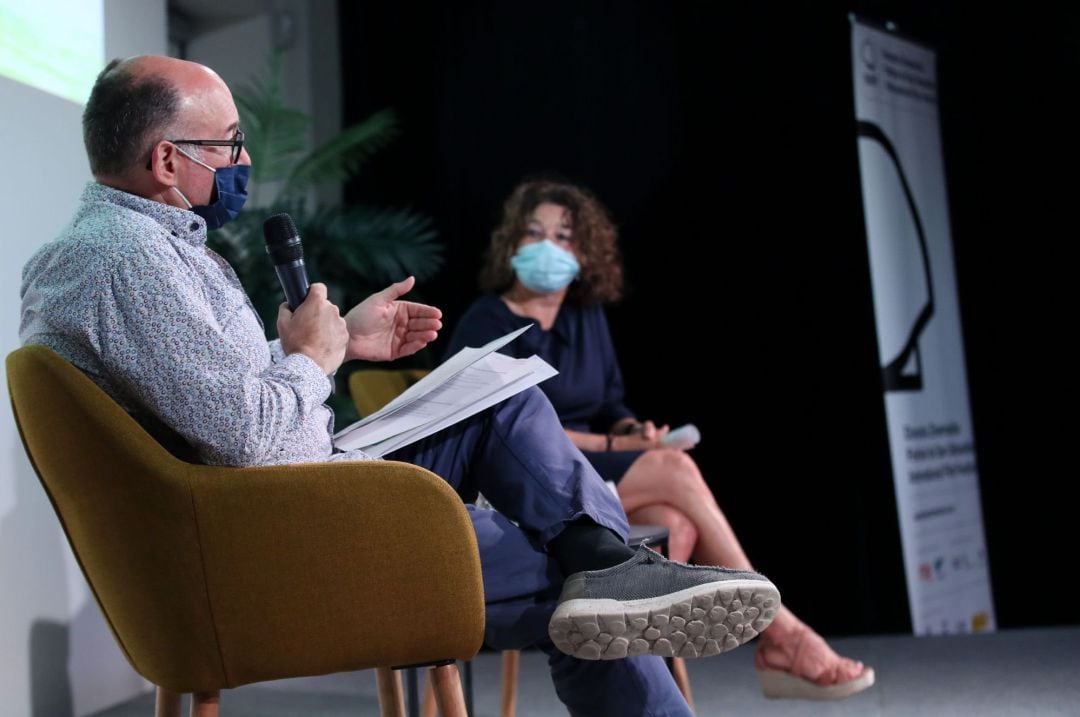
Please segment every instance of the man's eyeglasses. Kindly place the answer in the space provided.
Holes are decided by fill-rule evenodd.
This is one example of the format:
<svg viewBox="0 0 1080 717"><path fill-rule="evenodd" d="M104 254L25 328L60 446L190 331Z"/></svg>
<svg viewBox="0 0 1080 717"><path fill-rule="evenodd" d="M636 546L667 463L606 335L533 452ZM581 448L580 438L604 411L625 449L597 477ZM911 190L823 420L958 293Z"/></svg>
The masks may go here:
<svg viewBox="0 0 1080 717"><path fill-rule="evenodd" d="M236 164L238 161L242 152L245 136L243 130L238 128L233 139L229 140L206 140L184 139L175 139L167 140L175 144L185 144L203 146L225 146L232 147L231 156L231 164Z"/></svg>

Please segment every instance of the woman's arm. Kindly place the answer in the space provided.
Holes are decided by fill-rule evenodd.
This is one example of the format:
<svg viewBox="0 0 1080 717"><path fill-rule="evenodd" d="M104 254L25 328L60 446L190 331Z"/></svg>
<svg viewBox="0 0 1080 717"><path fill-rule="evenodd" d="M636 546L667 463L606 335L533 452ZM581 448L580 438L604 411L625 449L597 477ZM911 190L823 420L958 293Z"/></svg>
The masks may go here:
<svg viewBox="0 0 1080 717"><path fill-rule="evenodd" d="M566 429L566 433L573 444L581 450L594 452L647 450L662 447L661 439L669 432L669 426L658 428L651 422L638 423L635 418L621 420L615 424L612 431L606 434L583 432Z"/></svg>
<svg viewBox="0 0 1080 717"><path fill-rule="evenodd" d="M608 436L604 434L600 434L584 432L567 429L565 431L573 444L582 451L601 452L608 450Z"/></svg>

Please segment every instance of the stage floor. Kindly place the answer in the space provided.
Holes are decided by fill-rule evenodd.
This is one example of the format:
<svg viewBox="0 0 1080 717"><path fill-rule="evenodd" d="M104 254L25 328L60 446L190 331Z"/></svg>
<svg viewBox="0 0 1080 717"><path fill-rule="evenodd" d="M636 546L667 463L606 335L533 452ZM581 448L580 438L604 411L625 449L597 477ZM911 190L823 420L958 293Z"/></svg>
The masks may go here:
<svg viewBox="0 0 1080 717"><path fill-rule="evenodd" d="M866 692L840 702L769 700L761 696L753 666L753 643L718 657L686 661L698 715L762 715L925 716L968 715L1013 717L1017 715L1080 715L1080 626L1000 631L994 634L923 638L907 636L848 637L831 640L836 649L875 667L878 683ZM221 712L229 717L352 717L378 714L373 671L283 681L243 687L222 693ZM517 715L523 717L565 716L547 674L546 655L528 650L522 656ZM475 715L493 717L498 714L500 669L499 654L485 651L473 663ZM148 717L153 714L153 697L148 694L94 715L98 717Z"/></svg>

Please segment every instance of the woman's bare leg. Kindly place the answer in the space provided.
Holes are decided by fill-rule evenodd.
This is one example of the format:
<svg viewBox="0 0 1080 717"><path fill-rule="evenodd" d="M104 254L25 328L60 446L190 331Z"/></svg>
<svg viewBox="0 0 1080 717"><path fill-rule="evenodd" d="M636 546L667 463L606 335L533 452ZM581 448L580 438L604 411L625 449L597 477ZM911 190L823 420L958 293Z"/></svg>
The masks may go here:
<svg viewBox="0 0 1080 717"><path fill-rule="evenodd" d="M698 532L692 521L684 514L673 507L665 504L655 504L640 508L632 513L627 513L630 524L643 524L664 526L668 530L667 558L686 563L690 558L698 538Z"/></svg>
<svg viewBox="0 0 1080 717"><path fill-rule="evenodd" d="M618 484L617 489L624 509L629 517L647 506L668 505L689 518L697 530L698 541L692 555L701 563L748 570L753 568L696 464L688 454L675 450L652 450L644 453L634 462Z"/></svg>
<svg viewBox="0 0 1080 717"><path fill-rule="evenodd" d="M696 530L698 541L691 554L700 563L752 571L752 565L694 461L685 452L673 450L653 450L645 453L634 462L617 486L621 502L632 523L658 523L667 527L678 524L677 514L685 516ZM862 663L838 656L818 635L783 605L771 625L758 639L757 667L784 670L798 669L798 676L822 685L844 682L858 677L864 670ZM670 557L683 561L684 546L671 544ZM794 664L797 655L801 664Z"/></svg>
<svg viewBox="0 0 1080 717"><path fill-rule="evenodd" d="M758 638L758 648L755 658L755 665L760 669L771 669L791 672L797 676L819 685L830 685L849 681L860 676L865 668L863 663L839 655L811 628L796 617L790 610L782 606L775 620Z"/></svg>

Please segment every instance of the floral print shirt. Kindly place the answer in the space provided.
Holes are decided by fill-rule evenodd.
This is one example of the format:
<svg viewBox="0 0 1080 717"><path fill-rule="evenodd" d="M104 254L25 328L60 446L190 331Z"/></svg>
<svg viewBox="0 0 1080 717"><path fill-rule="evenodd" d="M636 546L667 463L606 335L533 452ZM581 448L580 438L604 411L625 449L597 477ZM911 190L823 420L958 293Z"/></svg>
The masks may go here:
<svg viewBox="0 0 1080 717"><path fill-rule="evenodd" d="M284 356L278 341L267 343L262 324L230 265L206 246L206 224L197 214L91 182L84 190L77 213L58 239L42 247L23 269L21 342L47 345L85 372L156 437L178 434L201 462L220 465L247 466L330 460L332 452L333 414L324 403L332 384L313 360L299 353ZM363 452L334 454L334 459L365 459Z"/></svg>

